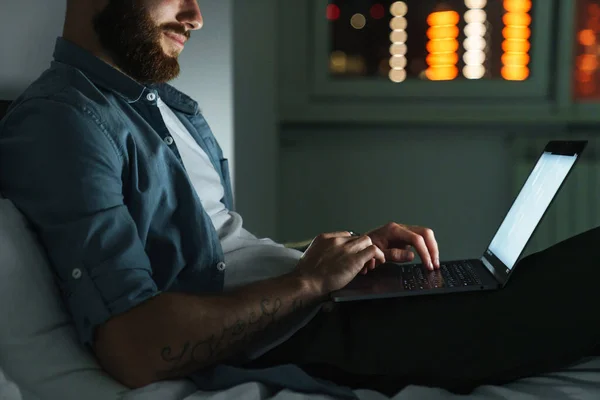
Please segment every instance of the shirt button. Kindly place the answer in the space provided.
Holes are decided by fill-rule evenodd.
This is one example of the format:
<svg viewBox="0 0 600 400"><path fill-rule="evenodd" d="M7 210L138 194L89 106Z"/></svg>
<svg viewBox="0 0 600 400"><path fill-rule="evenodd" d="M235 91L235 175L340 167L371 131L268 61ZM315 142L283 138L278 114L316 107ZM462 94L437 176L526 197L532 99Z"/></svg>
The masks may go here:
<svg viewBox="0 0 600 400"><path fill-rule="evenodd" d="M216 267L217 267L218 270L222 272L223 271L226 269L226 264L223 262L219 262Z"/></svg>
<svg viewBox="0 0 600 400"><path fill-rule="evenodd" d="M148 101L152 102L156 100L156 96L157 97L155 93L149 92L151 93L148 93L146 97Z"/></svg>
<svg viewBox="0 0 600 400"><path fill-rule="evenodd" d="M75 279L80 279L82 274L81 270L77 268L74 268L72 272L72 277Z"/></svg>
<svg viewBox="0 0 600 400"><path fill-rule="evenodd" d="M164 140L166 144L170 146L171 145L173 144L174 140L171 136L166 136Z"/></svg>

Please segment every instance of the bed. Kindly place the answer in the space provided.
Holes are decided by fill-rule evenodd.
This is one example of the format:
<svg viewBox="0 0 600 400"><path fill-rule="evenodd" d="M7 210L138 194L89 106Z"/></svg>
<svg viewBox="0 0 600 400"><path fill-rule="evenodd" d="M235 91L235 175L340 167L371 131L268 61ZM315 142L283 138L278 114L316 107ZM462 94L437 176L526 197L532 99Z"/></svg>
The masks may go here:
<svg viewBox="0 0 600 400"><path fill-rule="evenodd" d="M523 379L504 386L481 386L469 396L454 395L440 389L409 386L392 398L394 400L449 400L467 398L477 400L521 399L525 400L558 399L589 400L600 398L600 358L589 358L565 370L545 375ZM276 392L258 383L248 383L220 392L199 392L190 381L181 380L154 384L137 390L127 392L120 396L123 400L306 400L311 399L334 400L325 396L306 395L285 390ZM39 400L44 398L33 394L25 388L21 389L17 385L6 378L0 369L0 400ZM385 400L390 399L376 392L365 390L354 391L360 400Z"/></svg>
<svg viewBox="0 0 600 400"><path fill-rule="evenodd" d="M455 395L440 389L409 386L392 398L394 400L439 400L466 398L477 400L524 399L522 400L562 399L585 400L600 399L600 358L589 358L565 370L545 375L528 378L502 386L484 386L480 387L470 395L466 396ZM131 400L229 400L237 399L242 400L304 400L311 399L330 400L333 398L322 396L309 396L285 390L275 393L264 386L257 383L249 383L216 393L198 392L192 384L184 381L159 383L128 393L124 399ZM376 392L365 390L356 390L357 399L366 400L385 400L390 399Z"/></svg>

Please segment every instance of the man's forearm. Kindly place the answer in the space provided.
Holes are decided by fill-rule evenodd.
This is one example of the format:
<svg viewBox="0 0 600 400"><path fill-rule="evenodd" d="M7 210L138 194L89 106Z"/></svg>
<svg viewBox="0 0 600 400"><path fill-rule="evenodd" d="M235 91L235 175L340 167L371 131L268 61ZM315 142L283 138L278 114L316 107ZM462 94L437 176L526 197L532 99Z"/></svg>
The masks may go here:
<svg viewBox="0 0 600 400"><path fill-rule="evenodd" d="M243 349L252 341L256 334L264 331L298 309L319 302L318 293L296 274L291 274L252 284L227 294L211 296L201 296L173 293L164 293L123 315L108 322L97 331L96 354L107 371L129 386L138 387L159 380L183 377L194 371L230 357Z"/></svg>

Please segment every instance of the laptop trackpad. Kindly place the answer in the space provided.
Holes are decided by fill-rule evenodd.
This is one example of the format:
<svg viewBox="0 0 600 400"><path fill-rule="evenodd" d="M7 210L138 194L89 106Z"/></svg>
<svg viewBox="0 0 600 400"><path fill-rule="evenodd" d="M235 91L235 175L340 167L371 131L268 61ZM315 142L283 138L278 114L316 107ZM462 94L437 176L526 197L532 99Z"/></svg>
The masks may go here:
<svg viewBox="0 0 600 400"><path fill-rule="evenodd" d="M358 290L363 291L367 290L371 293L386 293L386 292L403 290L402 275L402 270L405 268L416 268L413 266L403 266L396 264L382 264L375 269L369 272L365 275L359 275L346 286L343 290Z"/></svg>

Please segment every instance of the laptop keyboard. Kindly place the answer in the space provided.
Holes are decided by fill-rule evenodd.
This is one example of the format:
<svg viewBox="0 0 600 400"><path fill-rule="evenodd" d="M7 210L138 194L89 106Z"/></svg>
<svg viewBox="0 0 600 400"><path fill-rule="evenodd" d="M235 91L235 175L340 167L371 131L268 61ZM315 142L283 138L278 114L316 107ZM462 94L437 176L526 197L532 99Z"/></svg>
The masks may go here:
<svg viewBox="0 0 600 400"><path fill-rule="evenodd" d="M456 261L442 264L439 270L431 271L425 270L424 268L411 266L405 266L402 270L401 280L405 290L419 290L446 287L458 287L482 284L481 280L468 261Z"/></svg>

